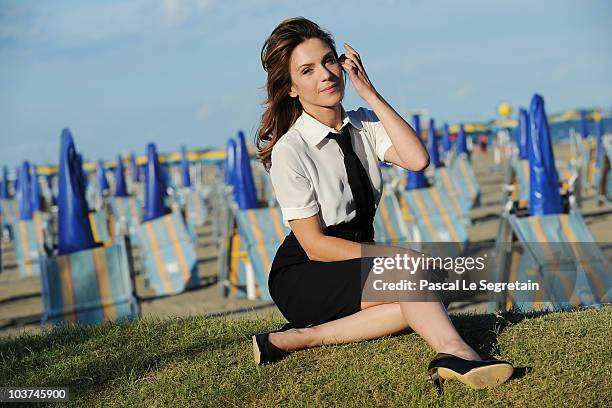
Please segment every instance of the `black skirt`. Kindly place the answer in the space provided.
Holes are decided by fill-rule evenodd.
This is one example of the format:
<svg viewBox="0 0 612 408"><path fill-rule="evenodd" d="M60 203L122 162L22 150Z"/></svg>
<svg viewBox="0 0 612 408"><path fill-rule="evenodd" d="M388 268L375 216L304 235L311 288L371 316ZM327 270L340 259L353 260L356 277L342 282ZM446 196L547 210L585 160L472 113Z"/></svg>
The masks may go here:
<svg viewBox="0 0 612 408"><path fill-rule="evenodd" d="M279 248L273 261L268 281L268 285L271 296L281 313L296 328L313 326L354 314L360 310L361 295L368 273L372 266L373 258L358 258L331 262L313 261L309 259L292 231L285 239ZM356 219L323 229L323 234L350 240L356 242L373 242L374 231L371 221L363 223Z"/></svg>

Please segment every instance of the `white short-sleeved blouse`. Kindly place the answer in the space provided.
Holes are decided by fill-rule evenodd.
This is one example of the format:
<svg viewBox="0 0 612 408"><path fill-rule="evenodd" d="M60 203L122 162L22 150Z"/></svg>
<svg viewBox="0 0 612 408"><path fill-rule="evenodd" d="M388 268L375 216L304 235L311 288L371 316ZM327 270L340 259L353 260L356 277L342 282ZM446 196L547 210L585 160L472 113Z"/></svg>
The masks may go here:
<svg viewBox="0 0 612 408"><path fill-rule="evenodd" d="M329 132L338 133L342 132L323 124L304 111L292 127L282 136L272 149L270 174L277 200L281 208L284 224L289 226L288 221L312 216L319 213L322 228L353 219L356 214L354 202L343 160L343 154L337 142L326 138ZM357 111L342 111L343 123L341 129L348 125L353 148L367 172L373 187L377 207L382 193L383 183L379 162L384 160L385 151L393 144L381 123L372 110L360 107Z"/></svg>

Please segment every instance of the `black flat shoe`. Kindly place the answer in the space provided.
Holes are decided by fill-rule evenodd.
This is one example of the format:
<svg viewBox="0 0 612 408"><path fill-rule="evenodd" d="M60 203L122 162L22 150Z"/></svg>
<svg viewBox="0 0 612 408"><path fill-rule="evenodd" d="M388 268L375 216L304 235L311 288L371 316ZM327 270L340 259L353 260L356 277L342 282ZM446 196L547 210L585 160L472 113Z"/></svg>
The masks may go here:
<svg viewBox="0 0 612 408"><path fill-rule="evenodd" d="M509 379L513 373L513 367L511 363L503 360L489 360L481 361L467 360L450 354L442 353L438 353L434 359L430 362L428 369L429 374L440 394L443 394L443 382L447 379L457 379L469 387L475 389L480 389L488 387L492 387L502 383Z"/></svg>
<svg viewBox="0 0 612 408"><path fill-rule="evenodd" d="M270 333L259 333L252 336L253 349L255 362L257 365L261 365L273 362L281 359L290 354L290 352L280 349L272 344L269 340L268 337Z"/></svg>

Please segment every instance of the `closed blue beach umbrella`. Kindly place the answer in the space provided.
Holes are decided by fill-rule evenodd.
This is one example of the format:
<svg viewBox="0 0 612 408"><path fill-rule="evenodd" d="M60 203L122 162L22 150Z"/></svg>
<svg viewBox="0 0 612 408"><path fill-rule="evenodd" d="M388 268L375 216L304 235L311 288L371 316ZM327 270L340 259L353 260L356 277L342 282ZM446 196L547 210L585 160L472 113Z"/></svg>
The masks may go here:
<svg viewBox="0 0 612 408"><path fill-rule="evenodd" d="M224 181L226 185L233 185L235 188L236 162L236 145L235 140L231 138L227 141L226 148L225 175Z"/></svg>
<svg viewBox="0 0 612 408"><path fill-rule="evenodd" d="M3 166L2 173L2 178L0 186L0 199L9 199L10 197L9 185L8 174L8 168L5 166Z"/></svg>
<svg viewBox="0 0 612 408"><path fill-rule="evenodd" d="M558 214L562 212L561 198L559 192L559 184L558 175L556 170L550 132L545 111L543 98L536 93L531 100L529 121L531 129L528 150L530 169L530 185L529 214L540 216L548 214Z"/></svg>
<svg viewBox="0 0 612 408"><path fill-rule="evenodd" d="M31 184L30 188L31 194L31 202L33 212L40 211L42 208L41 193L38 175L37 172L37 168L34 164L32 167Z"/></svg>
<svg viewBox="0 0 612 408"><path fill-rule="evenodd" d="M49 193L49 197L47 197L50 201L48 204L52 206L57 204L53 183L54 175L46 175L45 178Z"/></svg>
<svg viewBox="0 0 612 408"><path fill-rule="evenodd" d="M469 153L467 147L467 142L466 135L464 130L463 123L459 123L459 130L458 134L456 147L458 156L462 154L469 155Z"/></svg>
<svg viewBox="0 0 612 408"><path fill-rule="evenodd" d="M595 121L596 148L596 167L600 168L602 163L603 141L603 133L604 135L603 126L603 120L602 119Z"/></svg>
<svg viewBox="0 0 612 408"><path fill-rule="evenodd" d="M166 190L165 179L159 162L155 144L149 143L147 146L147 164L145 174L145 205L143 218L145 222L167 215L170 211L165 204Z"/></svg>
<svg viewBox="0 0 612 408"><path fill-rule="evenodd" d="M519 160L528 160L528 144L530 128L529 123L529 113L524 109L520 107L519 113L519 117L517 129L517 143L519 151Z"/></svg>
<svg viewBox="0 0 612 408"><path fill-rule="evenodd" d="M447 156L450 151L451 151L452 147L452 143L450 139L450 136L448 123L444 123L443 126L442 147L443 151Z"/></svg>
<svg viewBox="0 0 612 408"><path fill-rule="evenodd" d="M19 180L20 180L17 193L17 197L19 208L19 216L21 220L31 220L33 215L32 203L31 201L30 178L30 167L28 162L24 161L20 167L19 176Z"/></svg>
<svg viewBox="0 0 612 408"><path fill-rule="evenodd" d="M58 199L58 250L60 255L67 254L95 247L88 215L88 209L83 182L83 171L75 149L73 138L69 129L64 129L61 136L61 140L58 182L59 186Z"/></svg>
<svg viewBox="0 0 612 408"><path fill-rule="evenodd" d="M140 180L140 169L138 165L137 164L136 159L134 154L131 154L130 159L130 167L131 177L133 182L139 182Z"/></svg>
<svg viewBox="0 0 612 408"><path fill-rule="evenodd" d="M415 189L429 187L423 171L413 171L407 170L407 175L406 190L410 190ZM413 115L413 128L416 134L419 139L421 136L420 119L419 115Z"/></svg>
<svg viewBox="0 0 612 408"><path fill-rule="evenodd" d="M83 167L83 158L81 153L77 153L77 157L78 169L80 176L80 181L82 185L83 191L86 191L88 186L88 182L87 173Z"/></svg>
<svg viewBox="0 0 612 408"><path fill-rule="evenodd" d="M114 174L115 182L115 194L114 192L115 197L128 197L128 195L122 159L120 155L118 155Z"/></svg>
<svg viewBox="0 0 612 408"><path fill-rule="evenodd" d="M244 133L241 130L238 134L238 141L236 151L236 174L237 190L238 204L240 209L248 209L257 208L257 201L255 188L248 151L246 144Z"/></svg>
<svg viewBox="0 0 612 408"><path fill-rule="evenodd" d="M181 150L181 162L180 162L182 181L182 186L185 187L191 187L191 183L189 171L189 163L187 159L187 154L186 147L182 145Z"/></svg>
<svg viewBox="0 0 612 408"><path fill-rule="evenodd" d="M102 195L103 194L109 191L110 189L107 178L106 177L105 171L104 164L102 160L97 161L96 173L99 191Z"/></svg>
<svg viewBox="0 0 612 408"><path fill-rule="evenodd" d="M588 129L587 122L586 111L582 110L581 112L580 110L580 133L583 139L587 138L588 136Z"/></svg>
<svg viewBox="0 0 612 408"><path fill-rule="evenodd" d="M427 147L431 162L435 168L439 168L442 165L440 160L438 146L437 141L435 135L435 130L434 119L430 119L429 124L427 143Z"/></svg>

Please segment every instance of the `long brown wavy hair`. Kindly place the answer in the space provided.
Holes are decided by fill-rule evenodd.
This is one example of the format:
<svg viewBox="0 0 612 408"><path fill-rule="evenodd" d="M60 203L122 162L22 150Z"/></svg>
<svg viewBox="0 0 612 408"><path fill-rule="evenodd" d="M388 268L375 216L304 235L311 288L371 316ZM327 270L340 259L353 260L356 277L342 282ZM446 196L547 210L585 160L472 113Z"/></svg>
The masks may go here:
<svg viewBox="0 0 612 408"><path fill-rule="evenodd" d="M274 29L263 45L261 53L262 66L267 73L266 87L267 91L267 96L264 102L265 109L255 139L255 144L259 152L259 158L268 172L271 165L271 158L272 148L282 135L286 133L301 114L303 109L297 97L293 98L289 96L292 83L289 68L292 51L303 41L313 38L318 38L328 44L337 59L338 57L334 41L330 33L322 29L315 23L303 17L295 17L283 21Z"/></svg>

